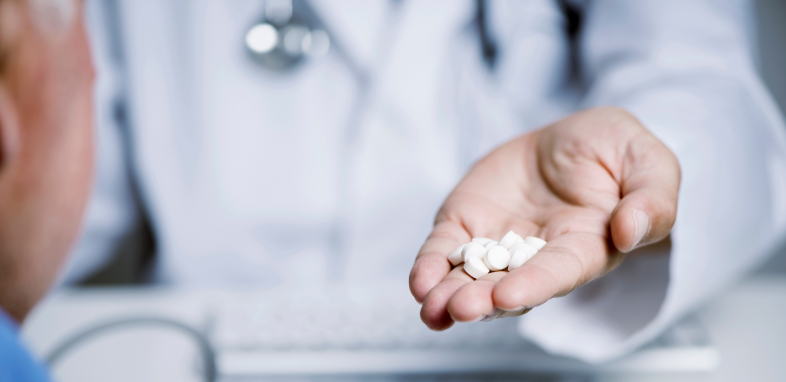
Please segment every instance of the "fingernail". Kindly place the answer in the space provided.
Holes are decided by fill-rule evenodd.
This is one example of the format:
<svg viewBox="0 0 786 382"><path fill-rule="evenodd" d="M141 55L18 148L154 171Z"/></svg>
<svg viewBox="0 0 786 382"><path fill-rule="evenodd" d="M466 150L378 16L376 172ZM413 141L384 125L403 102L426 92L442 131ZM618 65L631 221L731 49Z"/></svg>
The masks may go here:
<svg viewBox="0 0 786 382"><path fill-rule="evenodd" d="M484 314L482 314L471 320L466 321L462 321L469 323L478 322L485 318L487 316ZM450 316L453 321L458 322L463 322L453 317L453 316L450 312L449 314Z"/></svg>
<svg viewBox="0 0 786 382"><path fill-rule="evenodd" d="M648 215L644 211L638 210L634 210L633 214L634 222L635 234L634 239L634 243L631 249L633 249L637 247L648 232L650 228L650 224Z"/></svg>

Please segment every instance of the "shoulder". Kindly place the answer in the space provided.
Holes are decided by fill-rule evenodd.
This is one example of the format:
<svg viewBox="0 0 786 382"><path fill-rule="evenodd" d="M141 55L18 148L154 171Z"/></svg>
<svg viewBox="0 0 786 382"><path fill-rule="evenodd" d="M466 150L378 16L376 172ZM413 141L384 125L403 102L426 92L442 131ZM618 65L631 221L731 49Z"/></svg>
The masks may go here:
<svg viewBox="0 0 786 382"><path fill-rule="evenodd" d="M17 382L15 381L48 382L50 380L43 366L33 359L30 354L20 341L17 328L13 322L8 319L0 310L0 381Z"/></svg>

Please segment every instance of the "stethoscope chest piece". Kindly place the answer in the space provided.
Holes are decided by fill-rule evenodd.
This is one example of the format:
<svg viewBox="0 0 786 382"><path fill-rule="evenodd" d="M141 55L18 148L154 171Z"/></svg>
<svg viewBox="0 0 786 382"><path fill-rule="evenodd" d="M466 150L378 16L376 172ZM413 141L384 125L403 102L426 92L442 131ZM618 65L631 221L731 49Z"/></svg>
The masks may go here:
<svg viewBox="0 0 786 382"><path fill-rule="evenodd" d="M310 24L304 17L298 14L297 6L303 4L295 4L290 0L266 0L263 19L248 30L245 36L245 46L252 59L267 69L278 71L286 71L292 69L309 57L317 57L325 55L330 50L330 38L327 32L322 29L314 28Z"/></svg>

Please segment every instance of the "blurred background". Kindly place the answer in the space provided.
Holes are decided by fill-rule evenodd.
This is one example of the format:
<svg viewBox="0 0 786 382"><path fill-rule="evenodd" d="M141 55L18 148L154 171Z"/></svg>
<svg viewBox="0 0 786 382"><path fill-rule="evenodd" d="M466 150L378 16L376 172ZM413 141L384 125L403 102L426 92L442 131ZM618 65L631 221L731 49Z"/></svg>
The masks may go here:
<svg viewBox="0 0 786 382"><path fill-rule="evenodd" d="M757 0L756 4L758 24L760 67L760 72L764 82L776 100L781 110L786 110L786 71L782 70L786 67L786 49L782 48L786 45L786 26L782 20L786 20L786 3L782 1L768 0ZM761 272L786 273L786 248L784 248L767 263L761 267Z"/></svg>
<svg viewBox="0 0 786 382"><path fill-rule="evenodd" d="M782 109L786 103L786 76L783 69L786 64L786 53L784 48L786 41L786 25L782 22L786 16L786 5L783 1L771 0L757 0L756 4L758 24L758 31L760 47L761 73L765 82Z"/></svg>
<svg viewBox="0 0 786 382"><path fill-rule="evenodd" d="M365 216L331 216L348 201L325 190L311 190L306 198L325 199L330 207L323 212L319 204L298 206L292 220L283 207L270 221L256 222L258 243L239 241L236 248L210 248L207 240L184 249L182 235L209 235L226 222L210 211L190 211L187 204L175 206L155 205L178 200L181 184L199 185L205 181L196 165L182 179L172 180L168 164L149 159L152 154L166 149L133 146L142 140L159 139L179 147L170 162L187 163L200 160L194 153L200 141L221 139L208 131L127 131L127 125L162 123L142 116L131 117L127 109L128 81L141 81L132 74L124 78L123 55L143 46L155 52L136 64L153 65L172 51L198 55L205 49L222 45L217 25L167 25L173 13L210 11L173 0L174 6L114 8L114 1L93 5L93 43L107 47L98 59L108 74L98 91L109 95L103 118L119 121L117 129L98 133L100 146L99 185L88 215L89 222L60 281L60 286L35 312L23 332L38 356L51 355L58 344L66 344L53 374L62 381L124 380L177 381L203 380L208 365L199 335L209 338L222 380L242 381L271 380L518 380L553 381L682 380L689 381L784 380L786 345L786 245L781 248L749 278L707 304L631 357L600 366L551 355L513 335L518 321L509 318L479 325L459 325L446 335L430 332L417 322L419 308L402 285L411 264L411 257L379 264L361 257L370 251L369 244L346 241L345 231L378 229ZM471 162L515 132L501 128L472 138L478 142L467 156L438 179L400 178L413 184L406 192L428 195L408 211L379 211L386 205L399 205L394 194L371 200L353 194L367 209L401 223L400 243L384 237L378 245L396 253L417 253L439 203ZM786 109L786 0L755 0L760 75L782 111ZM212 96L186 105L161 101L166 96L133 106L141 109L170 108L173 126L186 125L191 112L209 101L237 108L265 96L230 93L213 83L182 84L192 74L172 71L172 78L150 78L144 86L153 94L172 90L157 84L164 81L185 94L211 88ZM320 71L341 80L326 84L310 78L309 85L335 89L336 102L350 109L368 107L351 100L368 92L366 74L358 68L374 60L372 53L356 53L339 41L329 39L328 45L348 71L337 70L327 65ZM240 265L250 263L248 273L263 271L273 263L241 255L286 248L297 253L275 266L299 271L259 281L242 272L222 268L211 256L231 252L240 255ZM231 201L256 199L259 189L286 195L280 184L239 183L238 192L212 196L241 220L254 215ZM156 30L200 32L208 46L154 45ZM121 28L111 28L121 10L130 18L150 17L150 35L133 42ZM374 268L374 293L333 283L333 277L364 283L363 269ZM340 168L330 180L311 173L303 182L342 183L348 175L339 170L353 159L341 158L324 168ZM195 283L204 272L224 272L221 277L253 287L233 289L219 283ZM307 125L333 118L349 119L347 130L354 129L352 114L309 114L307 99L303 119ZM321 263L319 249L328 247L327 252L361 254L338 265ZM174 219L201 219L208 222L188 232L166 231ZM234 1L225 17L238 17L254 7L251 1ZM270 146L246 147L242 134L225 143L250 151L277 150ZM98 323L129 320L103 334L91 337ZM280 57L256 56L261 65L288 66ZM161 252L197 252L193 258L161 258ZM423 226L406 227L408 213L422 214ZM254 78L279 90L289 86L285 80ZM312 54L320 55L320 34L309 36ZM309 277L321 282L298 291L291 287ZM276 132L281 139L302 140L301 132ZM322 29L308 8L297 15ZM165 198L151 200L147 189L164 190ZM351 154L375 158L382 169L389 162L364 152ZM371 138L392 142L406 137L384 135ZM166 17L141 15L153 8L161 10ZM297 219L307 211L318 216L304 223ZM209 58L201 61L196 70L211 70ZM418 151L413 150L409 171L417 167ZM341 87L346 78L358 81L358 87ZM217 77L225 82L242 81L229 74ZM159 231L175 239L164 242L153 233ZM231 162L210 170L223 175ZM70 349L67 338L86 340ZM145 203L165 212L152 216ZM281 284L297 298L281 296ZM463 54L460 40L450 57ZM224 179L243 179L242 174L228 174ZM351 39L347 45L369 44ZM295 96L282 91L274 97ZM175 273L185 264L190 271ZM285 180L287 174L268 174ZM409 123L383 120L374 123ZM315 142L302 142L305 150ZM199 332L195 336L183 324ZM304 241L293 249L291 242ZM528 121L536 128L541 121ZM216 117L204 112L202 118Z"/></svg>

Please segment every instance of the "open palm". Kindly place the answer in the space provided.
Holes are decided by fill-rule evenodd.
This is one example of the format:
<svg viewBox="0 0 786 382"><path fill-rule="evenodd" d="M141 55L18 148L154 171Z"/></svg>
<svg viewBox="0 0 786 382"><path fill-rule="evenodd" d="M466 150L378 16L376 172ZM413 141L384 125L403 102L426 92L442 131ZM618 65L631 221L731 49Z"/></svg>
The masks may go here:
<svg viewBox="0 0 786 382"><path fill-rule="evenodd" d="M538 131L517 138L501 146L477 163L449 196L438 213L433 231L419 252L410 276L410 288L415 298L422 303L421 318L430 328L440 330L450 327L454 321L466 321L520 315L554 297L563 295L614 268L630 250L662 239L669 233L675 221L680 174L678 162L670 150L628 113L617 108L597 108L578 113ZM474 281L460 266L452 269L446 256L457 247L475 237L488 237L497 240L510 229L523 236L538 236L549 243L522 267L510 272L493 272Z"/></svg>

